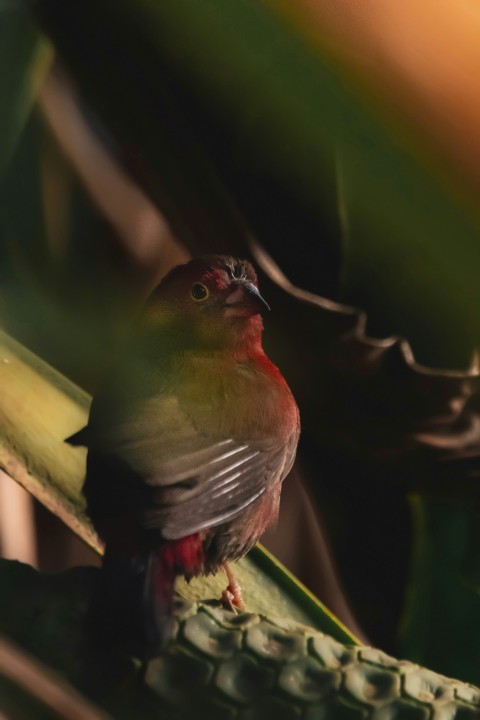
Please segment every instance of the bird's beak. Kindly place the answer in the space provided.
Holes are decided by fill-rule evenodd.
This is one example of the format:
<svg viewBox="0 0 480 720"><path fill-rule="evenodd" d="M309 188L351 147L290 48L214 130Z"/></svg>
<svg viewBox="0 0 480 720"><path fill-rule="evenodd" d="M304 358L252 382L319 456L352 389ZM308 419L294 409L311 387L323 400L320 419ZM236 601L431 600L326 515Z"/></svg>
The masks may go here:
<svg viewBox="0 0 480 720"><path fill-rule="evenodd" d="M262 309L266 309L270 311L270 307L260 293L257 287L252 283L245 283L243 286L247 291L248 294L253 297L253 299L259 303Z"/></svg>
<svg viewBox="0 0 480 720"><path fill-rule="evenodd" d="M225 302L227 309L231 309L230 314L239 314L233 312L233 308L243 309L246 311L250 310L249 314L256 314L264 310L270 310L270 307L261 295L257 287L252 282L238 281L230 285L233 289L229 294Z"/></svg>

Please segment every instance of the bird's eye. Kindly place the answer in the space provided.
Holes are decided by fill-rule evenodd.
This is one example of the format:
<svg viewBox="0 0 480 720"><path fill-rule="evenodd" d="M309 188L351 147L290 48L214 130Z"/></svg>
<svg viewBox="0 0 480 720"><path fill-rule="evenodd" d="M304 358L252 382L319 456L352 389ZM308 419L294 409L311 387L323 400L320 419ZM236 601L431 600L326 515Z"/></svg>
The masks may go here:
<svg viewBox="0 0 480 720"><path fill-rule="evenodd" d="M195 301L200 302L206 300L209 296L209 290L204 284L200 283L194 283L191 288L191 296Z"/></svg>

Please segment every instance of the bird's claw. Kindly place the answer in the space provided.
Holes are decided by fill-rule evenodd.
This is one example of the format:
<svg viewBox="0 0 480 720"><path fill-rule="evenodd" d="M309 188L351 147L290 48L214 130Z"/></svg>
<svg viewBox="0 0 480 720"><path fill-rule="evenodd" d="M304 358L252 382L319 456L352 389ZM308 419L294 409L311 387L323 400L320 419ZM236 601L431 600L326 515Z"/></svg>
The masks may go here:
<svg viewBox="0 0 480 720"><path fill-rule="evenodd" d="M226 589L222 594L222 601L236 614L238 614L238 610L244 610L244 603L240 584L234 575L228 563L224 563L223 568L227 576L228 582L229 583Z"/></svg>
<svg viewBox="0 0 480 720"><path fill-rule="evenodd" d="M230 584L222 594L222 602L229 607L230 610L237 615L239 610L244 610L244 604L240 588L234 588Z"/></svg>
<svg viewBox="0 0 480 720"><path fill-rule="evenodd" d="M236 614L237 614L237 610L233 602L234 596L232 592L231 593L229 589L225 589L222 594L221 600L230 610Z"/></svg>

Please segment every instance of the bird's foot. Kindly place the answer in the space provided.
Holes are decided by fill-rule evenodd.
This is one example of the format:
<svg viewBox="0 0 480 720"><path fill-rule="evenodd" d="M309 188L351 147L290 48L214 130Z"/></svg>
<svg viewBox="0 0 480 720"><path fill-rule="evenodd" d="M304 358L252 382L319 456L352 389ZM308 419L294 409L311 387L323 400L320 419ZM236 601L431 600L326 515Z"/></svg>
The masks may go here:
<svg viewBox="0 0 480 720"><path fill-rule="evenodd" d="M241 591L236 593L232 592L230 584L223 592L221 599L224 604L229 607L230 610L236 614L238 614L238 610L244 610L244 605L242 596Z"/></svg>
<svg viewBox="0 0 480 720"><path fill-rule="evenodd" d="M227 563L223 566L227 576L229 584L226 589L222 594L222 600L236 615L239 610L243 610L245 609L241 587L238 581L235 577Z"/></svg>

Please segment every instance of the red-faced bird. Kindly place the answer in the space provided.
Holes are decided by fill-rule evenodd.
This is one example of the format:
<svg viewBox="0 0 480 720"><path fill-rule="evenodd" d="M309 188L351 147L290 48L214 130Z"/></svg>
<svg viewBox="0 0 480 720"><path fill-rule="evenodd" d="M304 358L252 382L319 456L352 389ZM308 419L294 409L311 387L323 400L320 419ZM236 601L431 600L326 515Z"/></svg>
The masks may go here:
<svg viewBox="0 0 480 720"><path fill-rule="evenodd" d="M87 471L84 489L89 514L106 547L102 578L92 614L110 637L122 638L138 654L155 653L168 635L175 577L213 573L223 566L230 582L223 598L232 606L243 607L240 589L227 563L244 556L277 518L281 486L293 463L299 435L299 412L287 382L262 350L262 312L268 308L257 287L257 278L251 263L230 257L208 256L174 268L152 293L112 368L95 395L87 427L68 439L71 444L88 446Z"/></svg>

